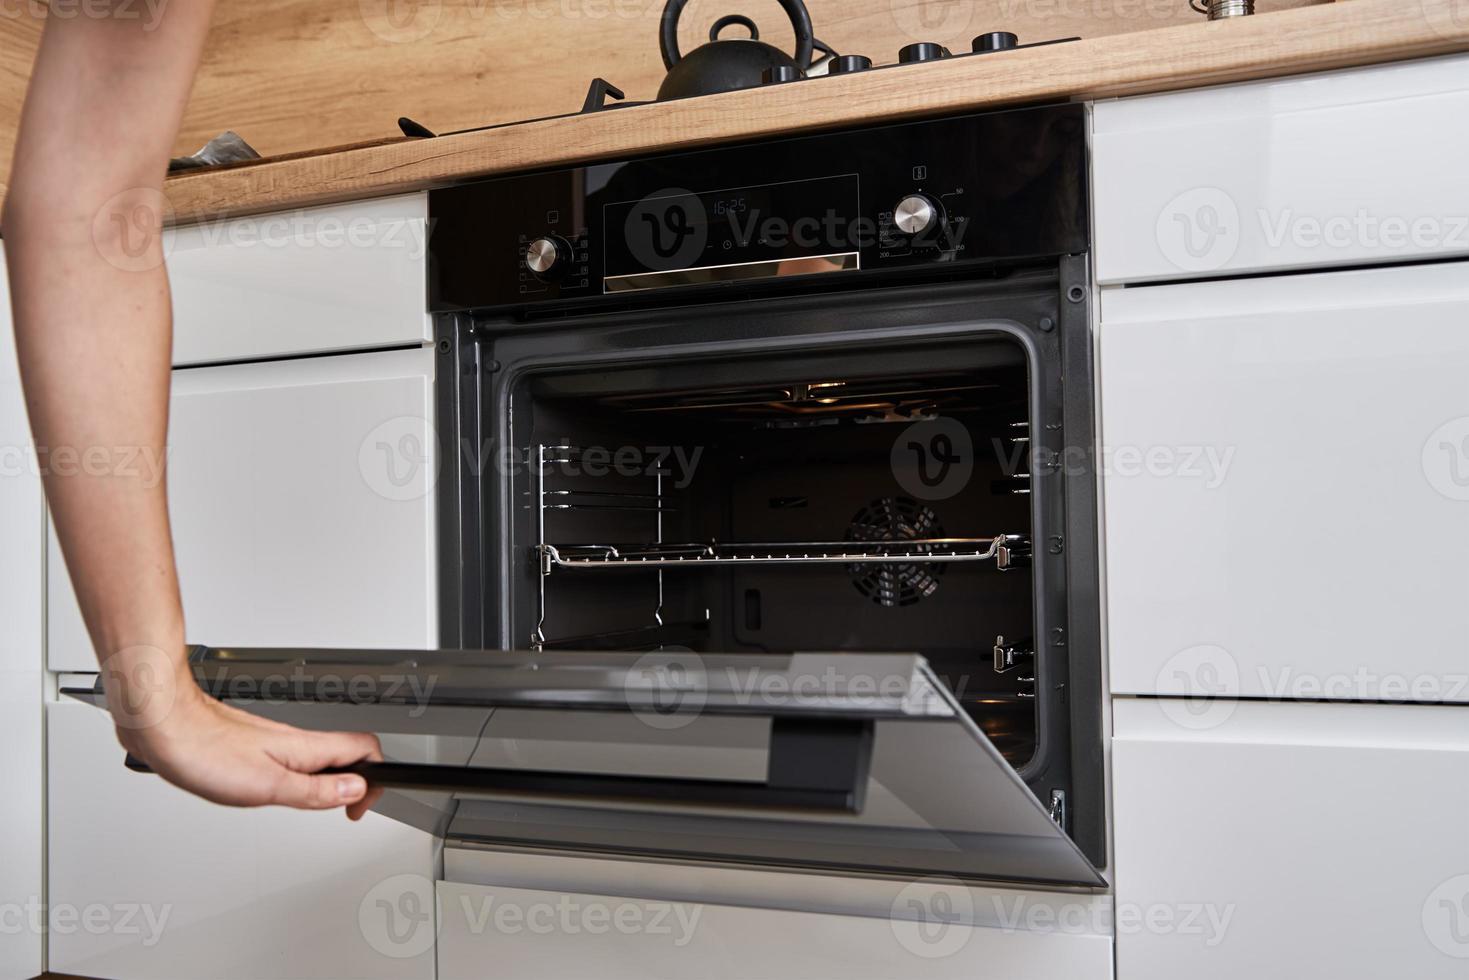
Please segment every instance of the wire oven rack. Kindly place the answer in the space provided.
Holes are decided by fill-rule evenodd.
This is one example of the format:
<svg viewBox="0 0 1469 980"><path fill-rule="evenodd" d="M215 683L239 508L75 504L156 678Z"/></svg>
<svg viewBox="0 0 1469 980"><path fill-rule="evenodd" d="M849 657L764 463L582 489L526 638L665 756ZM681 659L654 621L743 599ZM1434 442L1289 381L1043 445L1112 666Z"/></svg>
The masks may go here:
<svg viewBox="0 0 1469 980"><path fill-rule="evenodd" d="M718 565L838 563L940 563L994 561L1000 570L1009 568L1025 540L1020 535L1001 535L990 538L939 538L868 542L851 541L717 544L711 543L632 545L554 545L542 542L538 547L543 576L557 569L667 568Z"/></svg>
<svg viewBox="0 0 1469 980"><path fill-rule="evenodd" d="M1008 534L975 538L938 538L874 541L751 543L666 543L663 539L663 515L671 510L664 496L664 473L657 469L648 474L652 486L645 492L547 488L548 467L578 461L585 451L577 446L539 444L528 449L527 460L532 466L536 540L533 550L539 569L538 618L530 640L534 650L571 641L548 641L544 629L547 617L546 580L557 570L649 569L656 572L656 593L650 626L618 632L618 636L637 634L652 636L679 625L664 622L664 573L666 569L769 564L953 563L993 561L1001 572L1021 563L1029 554L1030 542L1024 535ZM550 543L546 531L546 514L558 511L625 511L649 513L649 542L640 544ZM584 641L613 639L614 633L575 638Z"/></svg>

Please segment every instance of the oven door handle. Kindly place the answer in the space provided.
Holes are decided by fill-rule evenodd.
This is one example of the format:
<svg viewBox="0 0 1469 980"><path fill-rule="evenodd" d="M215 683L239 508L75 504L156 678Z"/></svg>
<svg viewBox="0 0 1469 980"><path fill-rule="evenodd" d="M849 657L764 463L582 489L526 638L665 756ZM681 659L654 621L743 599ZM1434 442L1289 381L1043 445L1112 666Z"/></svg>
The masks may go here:
<svg viewBox="0 0 1469 980"><path fill-rule="evenodd" d="M860 814L864 804L873 747L873 723L866 720L772 718L767 776L764 782L681 778L369 761L321 770L319 774L351 773L363 776L371 786L387 789L413 790L471 796L514 795L567 801L647 803L810 811ZM144 774L153 772L145 762L130 753L124 758L127 769Z"/></svg>

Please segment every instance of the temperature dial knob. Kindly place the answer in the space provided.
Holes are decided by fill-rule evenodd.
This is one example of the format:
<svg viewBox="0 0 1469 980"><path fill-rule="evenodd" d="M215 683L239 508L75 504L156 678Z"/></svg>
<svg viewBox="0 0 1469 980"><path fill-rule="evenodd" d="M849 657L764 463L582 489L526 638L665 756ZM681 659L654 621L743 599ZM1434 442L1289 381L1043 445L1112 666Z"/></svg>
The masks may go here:
<svg viewBox="0 0 1469 980"><path fill-rule="evenodd" d="M903 46L899 52L899 63L906 64L939 60L950 56L950 52L943 45L932 42L918 42Z"/></svg>
<svg viewBox="0 0 1469 980"><path fill-rule="evenodd" d="M893 210L893 222L901 232L908 235L917 235L936 227L941 220L940 206L924 194L909 194L901 199Z"/></svg>
<svg viewBox="0 0 1469 980"><path fill-rule="evenodd" d="M527 267L538 276L544 278L555 278L563 274L571 259L572 250L569 243L559 236L547 235L535 239L526 246L525 259Z"/></svg>

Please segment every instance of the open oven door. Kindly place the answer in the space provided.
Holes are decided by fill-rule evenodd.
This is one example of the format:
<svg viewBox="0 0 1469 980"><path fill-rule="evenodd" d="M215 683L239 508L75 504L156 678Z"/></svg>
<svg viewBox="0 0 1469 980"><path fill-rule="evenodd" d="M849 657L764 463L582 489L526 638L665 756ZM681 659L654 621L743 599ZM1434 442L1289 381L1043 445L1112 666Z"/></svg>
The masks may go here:
<svg viewBox="0 0 1469 980"><path fill-rule="evenodd" d="M394 818L458 841L798 867L1095 886L1104 880L917 655L848 653L746 654L230 649L194 647L189 655L195 677L204 690L249 711L308 728L378 733L387 761L353 768L388 791L376 809ZM103 697L99 686L62 692L97 703Z"/></svg>

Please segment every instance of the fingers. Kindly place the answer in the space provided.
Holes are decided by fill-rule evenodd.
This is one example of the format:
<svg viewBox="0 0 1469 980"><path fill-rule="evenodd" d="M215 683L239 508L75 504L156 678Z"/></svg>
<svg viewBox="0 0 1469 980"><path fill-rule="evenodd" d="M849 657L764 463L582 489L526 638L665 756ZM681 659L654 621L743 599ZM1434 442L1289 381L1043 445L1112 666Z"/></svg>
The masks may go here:
<svg viewBox="0 0 1469 980"><path fill-rule="evenodd" d="M320 810L355 804L368 795L368 788L365 778L355 774L311 775L283 769L274 789L271 802L300 809Z"/></svg>
<svg viewBox="0 0 1469 980"><path fill-rule="evenodd" d="M325 768L347 766L360 761L382 761L383 757L377 737L369 733L351 732L317 732L286 728L280 734L287 736L283 741L281 762L297 772L315 772Z"/></svg>
<svg viewBox="0 0 1469 980"><path fill-rule="evenodd" d="M281 762L297 779L283 779L279 790L291 797L277 802L309 809L319 809L346 805L348 818L358 821L382 795L381 789L370 788L363 777L355 774L313 775L326 768L348 766L361 761L383 761L379 740L369 733L333 732L309 732L292 730L288 749Z"/></svg>

